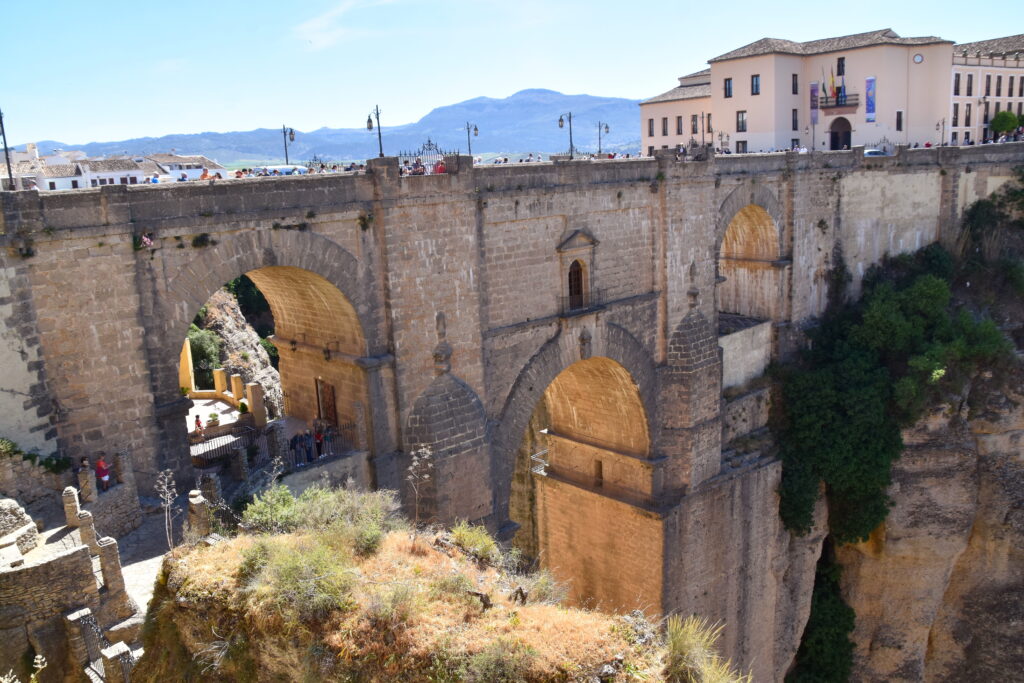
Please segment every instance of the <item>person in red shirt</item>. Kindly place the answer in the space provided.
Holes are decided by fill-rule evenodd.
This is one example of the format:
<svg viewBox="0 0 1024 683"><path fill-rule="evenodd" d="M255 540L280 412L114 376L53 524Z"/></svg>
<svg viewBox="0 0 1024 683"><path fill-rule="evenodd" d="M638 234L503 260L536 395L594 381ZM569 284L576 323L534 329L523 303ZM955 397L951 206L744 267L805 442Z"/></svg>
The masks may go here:
<svg viewBox="0 0 1024 683"><path fill-rule="evenodd" d="M109 468L102 454L98 459L95 467L97 479L100 481L100 486L103 491L108 490L109 486L110 473Z"/></svg>

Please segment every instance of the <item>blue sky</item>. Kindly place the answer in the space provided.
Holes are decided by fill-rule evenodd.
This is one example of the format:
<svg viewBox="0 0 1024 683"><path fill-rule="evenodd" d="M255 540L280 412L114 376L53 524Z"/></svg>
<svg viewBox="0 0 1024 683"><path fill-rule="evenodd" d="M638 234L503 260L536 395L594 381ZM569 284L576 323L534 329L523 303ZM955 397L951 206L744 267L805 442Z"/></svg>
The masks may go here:
<svg viewBox="0 0 1024 683"><path fill-rule="evenodd" d="M299 130L362 126L372 105L379 104L384 126L414 122L433 108L479 96L504 97L525 88L547 88L567 93L644 98L671 89L677 76L703 68L707 59L766 36L805 40L890 27L903 36L936 35L962 43L1021 31L964 2L864 0L842 6L824 2L718 2L567 0L278 0L80 1L57 0L49 3L5 2L0 6L0 100L11 145L44 138L77 143L169 134L273 128L286 124Z"/></svg>

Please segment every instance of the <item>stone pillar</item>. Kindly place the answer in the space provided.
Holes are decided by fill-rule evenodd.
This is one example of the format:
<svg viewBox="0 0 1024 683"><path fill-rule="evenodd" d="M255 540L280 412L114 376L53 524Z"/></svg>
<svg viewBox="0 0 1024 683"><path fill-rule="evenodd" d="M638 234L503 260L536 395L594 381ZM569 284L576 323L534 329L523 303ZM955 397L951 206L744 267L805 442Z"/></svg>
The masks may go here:
<svg viewBox="0 0 1024 683"><path fill-rule="evenodd" d="M222 368L212 370L215 391L219 394L223 394L227 392L228 388L227 372Z"/></svg>
<svg viewBox="0 0 1024 683"><path fill-rule="evenodd" d="M199 490L190 490L188 501L189 506L188 511L188 525L191 532L200 536L205 536L211 533L211 510L208 502Z"/></svg>
<svg viewBox="0 0 1024 683"><path fill-rule="evenodd" d="M99 553L99 549L93 516L91 512L87 511L80 511L78 514L78 527L82 544L86 545L93 554Z"/></svg>
<svg viewBox="0 0 1024 683"><path fill-rule="evenodd" d="M203 497L209 504L216 504L222 499L221 486L219 476L214 473L206 473L201 476L200 483L200 490Z"/></svg>
<svg viewBox="0 0 1024 683"><path fill-rule="evenodd" d="M74 487L68 486L62 491L62 498L65 516L66 525L70 527L77 528L80 522L79 517L80 508L78 492Z"/></svg>
<svg viewBox="0 0 1024 683"><path fill-rule="evenodd" d="M355 420L355 431L353 439L354 441L353 446L355 450L363 451L368 450L368 442L366 424L365 408L362 402L358 401L353 403L353 409Z"/></svg>
<svg viewBox="0 0 1024 683"><path fill-rule="evenodd" d="M230 469L232 477L239 481L246 481L249 476L249 465L245 448L235 448L230 455Z"/></svg>
<svg viewBox="0 0 1024 683"><path fill-rule="evenodd" d="M107 683L129 683L129 678L122 667L121 657L130 653L130 647L122 642L117 642L101 651L104 673L104 681Z"/></svg>
<svg viewBox="0 0 1024 683"><path fill-rule="evenodd" d="M235 406L237 407L238 402L245 398L244 384L242 378L239 374L233 374L230 378L230 390L234 399Z"/></svg>
<svg viewBox="0 0 1024 683"><path fill-rule="evenodd" d="M95 471L91 468L83 468L78 473L78 477L80 493L80 498L83 503L91 502L95 500L97 488Z"/></svg>
<svg viewBox="0 0 1024 683"><path fill-rule="evenodd" d="M117 541L111 537L107 536L98 540L98 551L101 571L108 594L124 592L125 586L121 565Z"/></svg>
<svg viewBox="0 0 1024 683"><path fill-rule="evenodd" d="M193 360L189 341L185 338L179 357L179 370L178 374L179 380L179 387L192 391L195 386L194 377Z"/></svg>
<svg viewBox="0 0 1024 683"><path fill-rule="evenodd" d="M282 464L285 469L290 471L295 465L289 451L285 433L283 421L275 420L267 425L266 435L269 459L273 462L276 458L280 458Z"/></svg>
<svg viewBox="0 0 1024 683"><path fill-rule="evenodd" d="M91 610L86 608L71 612L65 616L65 623L68 635L68 641L73 659L82 667L101 658L101 651L99 637L87 622L91 620L92 616Z"/></svg>
<svg viewBox="0 0 1024 683"><path fill-rule="evenodd" d="M262 386L258 383L250 383L245 386L246 391L245 395L248 405L250 413L253 415L255 428L261 428L267 425L267 416L266 407L264 401L264 391Z"/></svg>

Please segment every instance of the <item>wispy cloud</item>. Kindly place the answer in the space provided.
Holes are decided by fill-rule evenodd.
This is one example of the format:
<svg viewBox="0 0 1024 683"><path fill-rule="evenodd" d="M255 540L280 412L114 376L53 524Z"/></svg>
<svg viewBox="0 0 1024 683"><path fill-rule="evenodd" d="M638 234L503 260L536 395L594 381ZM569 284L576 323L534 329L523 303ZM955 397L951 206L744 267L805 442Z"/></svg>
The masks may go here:
<svg viewBox="0 0 1024 683"><path fill-rule="evenodd" d="M355 10L389 4L396 0L341 0L335 7L323 13L293 27L292 32L295 37L306 45L308 49L318 50L330 47L348 38L360 33L345 24L346 15Z"/></svg>

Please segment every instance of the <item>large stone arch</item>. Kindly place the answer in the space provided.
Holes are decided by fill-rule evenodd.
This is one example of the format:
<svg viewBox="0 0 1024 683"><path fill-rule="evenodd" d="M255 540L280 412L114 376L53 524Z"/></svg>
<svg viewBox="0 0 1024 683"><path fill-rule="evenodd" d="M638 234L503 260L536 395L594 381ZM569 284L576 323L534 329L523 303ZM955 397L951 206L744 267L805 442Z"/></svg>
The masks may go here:
<svg viewBox="0 0 1024 683"><path fill-rule="evenodd" d="M716 308L721 313L757 319L782 319L784 311L782 285L785 281L783 271L788 262L783 258L785 241L782 207L770 190L759 184L745 185L735 189L722 204L716 231Z"/></svg>
<svg viewBox="0 0 1024 683"><path fill-rule="evenodd" d="M605 322L592 328L588 326L564 329L546 342L527 362L514 381L492 434L492 478L495 496L494 509L495 521L499 524L507 522L515 460L535 407L549 385L564 371L582 358L593 357L604 357L614 361L625 369L636 384L645 414L647 432L651 437L651 449L655 448L657 430L654 421L657 395L655 366L651 355L636 338L623 328L613 323Z"/></svg>
<svg viewBox="0 0 1024 683"><path fill-rule="evenodd" d="M337 418L340 422L359 424L362 419L371 430L356 437L365 436L372 451L389 447L389 416L383 414L381 378L372 359L384 349L380 309L370 276L350 252L326 237L309 232L288 230L258 230L234 234L218 234L216 243L191 252L195 255L166 279L164 288L158 285L154 300L154 326L146 340L150 361L152 389L156 406L158 468L171 467L184 479L189 476L183 417L189 406L179 395L177 363L180 347L193 317L213 292L235 277L249 273L261 289L273 282L278 291L265 292L276 318L300 320L303 316L287 310L290 300L323 322L321 335L290 335L291 351L338 365L340 361L356 369L332 380L324 371L324 380L355 388L357 394L345 395L343 406L339 401ZM312 377L296 376L295 381L309 383L322 371L309 367ZM311 399L303 397L303 412L309 412Z"/></svg>

